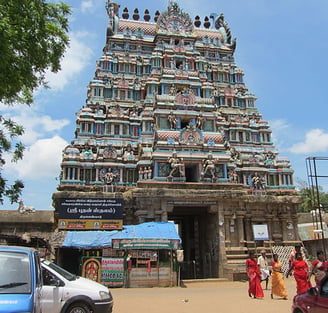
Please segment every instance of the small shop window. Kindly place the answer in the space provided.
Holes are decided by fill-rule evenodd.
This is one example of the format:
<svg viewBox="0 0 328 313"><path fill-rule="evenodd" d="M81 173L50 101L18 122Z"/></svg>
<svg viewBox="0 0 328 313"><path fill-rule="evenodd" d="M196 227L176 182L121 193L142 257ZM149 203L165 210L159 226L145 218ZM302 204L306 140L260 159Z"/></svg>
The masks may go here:
<svg viewBox="0 0 328 313"><path fill-rule="evenodd" d="M153 268L158 266L158 251L154 250L135 250L129 252L130 257L132 262L132 266L135 268L147 268L151 267Z"/></svg>

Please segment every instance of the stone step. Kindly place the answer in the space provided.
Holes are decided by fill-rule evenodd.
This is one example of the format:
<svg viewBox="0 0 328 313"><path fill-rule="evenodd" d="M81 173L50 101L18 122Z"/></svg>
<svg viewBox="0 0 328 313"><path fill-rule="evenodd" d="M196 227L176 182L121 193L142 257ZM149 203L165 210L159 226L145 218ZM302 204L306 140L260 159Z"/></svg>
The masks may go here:
<svg viewBox="0 0 328 313"><path fill-rule="evenodd" d="M226 254L227 259L244 259L246 260L248 256L249 255L243 254Z"/></svg>
<svg viewBox="0 0 328 313"><path fill-rule="evenodd" d="M227 264L230 264L239 265L237 264L245 266L246 259L242 260L234 259L229 259L231 260L227 260Z"/></svg>

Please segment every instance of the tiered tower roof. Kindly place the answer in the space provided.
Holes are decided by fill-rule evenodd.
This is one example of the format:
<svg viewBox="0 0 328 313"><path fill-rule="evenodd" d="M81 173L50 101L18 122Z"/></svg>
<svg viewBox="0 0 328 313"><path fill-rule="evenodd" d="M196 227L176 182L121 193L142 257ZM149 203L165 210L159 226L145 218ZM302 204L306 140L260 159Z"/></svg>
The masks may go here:
<svg viewBox="0 0 328 313"><path fill-rule="evenodd" d="M70 145L63 151L62 172L59 190L77 189L88 190L110 185L132 187L143 181L158 183L163 182L196 183L225 184L238 184L244 187L263 190L294 189L291 165L287 159L281 159L272 141L271 131L268 121L263 118L256 106L256 96L249 91L244 81L244 72L235 64L234 53L237 45L223 14L211 14L202 21L198 15L193 19L179 7L176 1L171 1L164 12L156 12L152 21L148 9L142 15L137 8L131 14L126 7L120 14L119 4L108 1L106 6L109 18L103 53L97 62L95 74L88 87L86 102L77 114L75 137Z"/></svg>

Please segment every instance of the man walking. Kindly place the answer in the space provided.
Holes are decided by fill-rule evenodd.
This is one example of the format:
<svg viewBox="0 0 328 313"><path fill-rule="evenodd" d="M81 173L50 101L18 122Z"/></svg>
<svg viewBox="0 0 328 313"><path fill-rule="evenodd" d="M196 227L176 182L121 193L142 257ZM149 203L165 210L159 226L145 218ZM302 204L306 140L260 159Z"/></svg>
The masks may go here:
<svg viewBox="0 0 328 313"><path fill-rule="evenodd" d="M261 254L258 258L257 263L259 267L261 274L261 281L266 281L265 286L266 291L268 289L268 285L270 274L270 272L268 266L268 262L266 256L266 252L265 250L261 250Z"/></svg>

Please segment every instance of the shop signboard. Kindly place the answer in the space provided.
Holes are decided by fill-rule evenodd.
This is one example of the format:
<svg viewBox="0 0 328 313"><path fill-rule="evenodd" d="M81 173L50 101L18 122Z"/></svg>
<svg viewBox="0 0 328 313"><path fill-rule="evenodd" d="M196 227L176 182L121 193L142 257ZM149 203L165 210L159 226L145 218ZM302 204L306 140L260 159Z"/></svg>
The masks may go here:
<svg viewBox="0 0 328 313"><path fill-rule="evenodd" d="M58 228L68 230L118 230L122 229L123 221L123 198L117 198L61 198L57 207L58 219Z"/></svg>
<svg viewBox="0 0 328 313"><path fill-rule="evenodd" d="M113 249L170 249L177 250L179 247L180 240L176 239L157 239L137 238L133 238L131 239L112 239L112 245Z"/></svg>
<svg viewBox="0 0 328 313"><path fill-rule="evenodd" d="M124 284L124 258L102 258L101 283L109 287L122 287Z"/></svg>

